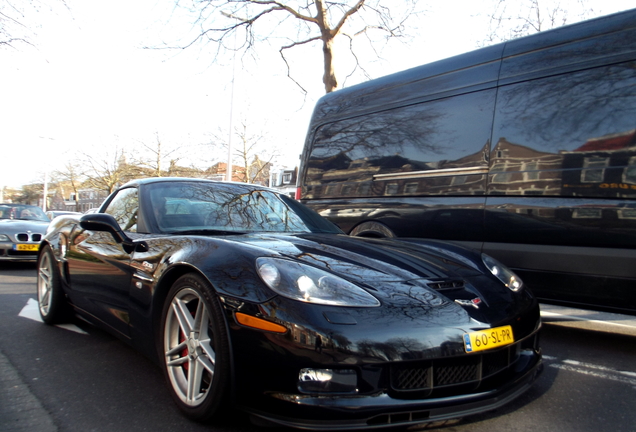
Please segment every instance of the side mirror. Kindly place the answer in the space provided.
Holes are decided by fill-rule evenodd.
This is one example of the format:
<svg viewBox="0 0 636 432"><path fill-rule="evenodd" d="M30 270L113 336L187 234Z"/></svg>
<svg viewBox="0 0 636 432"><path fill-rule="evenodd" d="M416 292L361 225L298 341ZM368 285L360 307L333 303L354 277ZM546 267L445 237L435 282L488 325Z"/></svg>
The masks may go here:
<svg viewBox="0 0 636 432"><path fill-rule="evenodd" d="M102 232L109 232L113 237L117 243L132 242L121 229L119 225L112 215L103 213L93 213L89 214L86 214L80 217L80 225L83 229Z"/></svg>
<svg viewBox="0 0 636 432"><path fill-rule="evenodd" d="M101 232L109 232L117 243L121 243L123 248L127 253L131 253L136 250L142 251L147 249L146 243L134 243L123 231L112 215L103 213L91 213L80 216L80 225L82 229Z"/></svg>

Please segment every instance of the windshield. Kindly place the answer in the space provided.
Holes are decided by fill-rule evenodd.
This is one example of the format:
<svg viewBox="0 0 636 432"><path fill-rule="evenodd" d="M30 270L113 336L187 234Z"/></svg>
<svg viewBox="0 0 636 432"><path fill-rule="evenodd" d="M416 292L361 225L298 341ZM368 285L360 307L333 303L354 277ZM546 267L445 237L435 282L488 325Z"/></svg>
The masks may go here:
<svg viewBox="0 0 636 432"><path fill-rule="evenodd" d="M145 195L150 203L150 211L160 232L165 233L191 232L195 231L204 234L207 229L210 233L280 232L289 233L342 233L337 227L296 201L267 189L238 184L203 182L162 182L148 185L148 191Z"/></svg>
<svg viewBox="0 0 636 432"><path fill-rule="evenodd" d="M13 204L0 204L0 219L34 220L48 222L49 218L45 214L42 209L36 206Z"/></svg>

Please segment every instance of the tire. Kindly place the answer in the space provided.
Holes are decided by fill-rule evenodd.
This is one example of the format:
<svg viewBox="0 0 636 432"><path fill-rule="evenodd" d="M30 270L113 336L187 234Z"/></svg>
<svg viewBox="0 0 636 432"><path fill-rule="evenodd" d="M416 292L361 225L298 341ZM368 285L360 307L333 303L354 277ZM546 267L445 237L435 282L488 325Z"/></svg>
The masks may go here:
<svg viewBox="0 0 636 432"><path fill-rule="evenodd" d="M38 306L41 318L44 323L51 325L69 322L73 317L72 309L67 300L62 290L59 270L52 250L49 245L45 245L38 258L37 269L37 288Z"/></svg>
<svg viewBox="0 0 636 432"><path fill-rule="evenodd" d="M367 237L380 238L394 238L395 235L390 228L383 224L378 222L373 221L371 222L364 222L361 224L356 226L349 234L351 236Z"/></svg>
<svg viewBox="0 0 636 432"><path fill-rule="evenodd" d="M158 348L162 365L171 394L176 403L186 416L194 420L204 422L221 417L228 400L229 390L229 347L227 331L222 308L216 295L209 283L197 274L186 274L178 279L169 291L162 313L161 336L158 342Z"/></svg>

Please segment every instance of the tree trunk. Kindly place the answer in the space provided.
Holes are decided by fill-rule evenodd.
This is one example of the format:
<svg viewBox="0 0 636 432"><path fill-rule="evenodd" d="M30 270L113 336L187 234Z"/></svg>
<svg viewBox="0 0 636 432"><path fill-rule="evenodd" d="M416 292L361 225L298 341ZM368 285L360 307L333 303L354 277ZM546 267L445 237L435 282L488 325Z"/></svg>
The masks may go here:
<svg viewBox="0 0 636 432"><path fill-rule="evenodd" d="M323 35L323 46L324 68L323 82L325 86L326 93L329 93L336 89L338 85L333 64L333 47L334 39Z"/></svg>

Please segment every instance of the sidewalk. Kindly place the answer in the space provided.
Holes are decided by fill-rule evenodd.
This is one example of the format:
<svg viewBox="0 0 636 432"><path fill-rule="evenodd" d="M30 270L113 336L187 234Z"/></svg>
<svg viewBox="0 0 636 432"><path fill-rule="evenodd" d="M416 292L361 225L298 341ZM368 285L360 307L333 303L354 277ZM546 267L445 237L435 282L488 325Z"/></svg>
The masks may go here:
<svg viewBox="0 0 636 432"><path fill-rule="evenodd" d="M4 355L0 352L0 432L56 432L57 428L54 423L52 418L39 401L31 392L27 384L22 381L14 367Z"/></svg>

